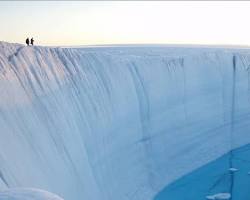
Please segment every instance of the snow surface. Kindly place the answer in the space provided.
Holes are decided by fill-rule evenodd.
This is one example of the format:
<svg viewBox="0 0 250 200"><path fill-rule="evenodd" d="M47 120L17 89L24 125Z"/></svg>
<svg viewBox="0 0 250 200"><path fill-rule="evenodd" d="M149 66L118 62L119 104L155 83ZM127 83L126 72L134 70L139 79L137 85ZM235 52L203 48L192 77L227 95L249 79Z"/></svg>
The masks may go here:
<svg viewBox="0 0 250 200"><path fill-rule="evenodd" d="M212 161L233 149L250 143L250 81L249 76L250 50L198 48L145 47L67 48L30 47L0 42L0 138L0 189L16 187L29 187L40 188L58 194L64 199L75 200L83 199L94 200L151 200L162 188L188 173ZM233 66L233 55L236 59L236 70Z"/></svg>

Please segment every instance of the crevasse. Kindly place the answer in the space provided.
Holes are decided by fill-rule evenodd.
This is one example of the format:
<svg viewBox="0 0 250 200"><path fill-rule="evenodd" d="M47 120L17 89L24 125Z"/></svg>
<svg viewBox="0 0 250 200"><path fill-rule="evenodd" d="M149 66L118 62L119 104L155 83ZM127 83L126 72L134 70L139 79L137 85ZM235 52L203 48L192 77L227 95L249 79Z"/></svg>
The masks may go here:
<svg viewBox="0 0 250 200"><path fill-rule="evenodd" d="M184 175L212 161L233 149L250 143L250 107L249 50L214 48L206 48L138 47L60 48L38 47L29 47L1 42L0 49L0 189L16 187L27 187L38 188L52 192L68 200L86 199L91 200L152 200L161 189ZM236 59L235 75L233 68L233 55Z"/></svg>

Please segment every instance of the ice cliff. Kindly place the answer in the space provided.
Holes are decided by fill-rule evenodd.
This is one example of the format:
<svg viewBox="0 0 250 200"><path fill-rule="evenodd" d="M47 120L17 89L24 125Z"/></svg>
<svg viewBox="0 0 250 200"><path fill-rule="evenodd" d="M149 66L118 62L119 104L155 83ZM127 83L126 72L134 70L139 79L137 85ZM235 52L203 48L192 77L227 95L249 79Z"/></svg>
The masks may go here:
<svg viewBox="0 0 250 200"><path fill-rule="evenodd" d="M0 190L19 187L29 187L43 189L57 194L66 200L152 200L161 189L184 175L212 161L233 149L250 143L250 79L249 75L250 57L250 50L244 49L169 47L162 46L73 48L26 47L21 45L0 42L0 185Z"/></svg>

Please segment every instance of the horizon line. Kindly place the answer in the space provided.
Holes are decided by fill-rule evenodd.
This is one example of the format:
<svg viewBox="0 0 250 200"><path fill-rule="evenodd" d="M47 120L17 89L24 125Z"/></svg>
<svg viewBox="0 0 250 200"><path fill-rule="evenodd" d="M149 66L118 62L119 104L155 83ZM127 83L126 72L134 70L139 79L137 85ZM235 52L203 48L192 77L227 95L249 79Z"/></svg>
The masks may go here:
<svg viewBox="0 0 250 200"><path fill-rule="evenodd" d="M33 46L48 47L52 47L71 48L82 48L87 47L85 48L92 47L120 47L124 46L124 47L128 46L132 47L141 46L151 46L156 47L160 46L177 47L186 47L184 48L192 47L197 48L195 47L214 48L250 48L250 45L234 44L206 44L202 43L197 44L187 43L145 43L118 43L110 44L106 43L108 44L89 44L69 45L44 45L36 44ZM4 41L0 40L0 42L5 43L20 45L27 46L23 43L14 42Z"/></svg>

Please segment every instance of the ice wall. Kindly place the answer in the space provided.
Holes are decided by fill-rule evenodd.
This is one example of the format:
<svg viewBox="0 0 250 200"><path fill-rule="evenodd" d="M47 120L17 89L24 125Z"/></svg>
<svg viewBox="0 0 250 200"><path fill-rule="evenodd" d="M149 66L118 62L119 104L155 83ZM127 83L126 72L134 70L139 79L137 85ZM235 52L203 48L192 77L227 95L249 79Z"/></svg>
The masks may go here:
<svg viewBox="0 0 250 200"><path fill-rule="evenodd" d="M108 47L76 49L70 48L25 47L17 44L10 44L1 42L0 48L0 189L16 187L27 187L38 188L52 192L68 200L86 199L91 200L151 200L160 189L178 178L215 159L234 148L250 143L250 108L249 55L250 51L234 49L149 47ZM234 71L233 56L236 60Z"/></svg>

